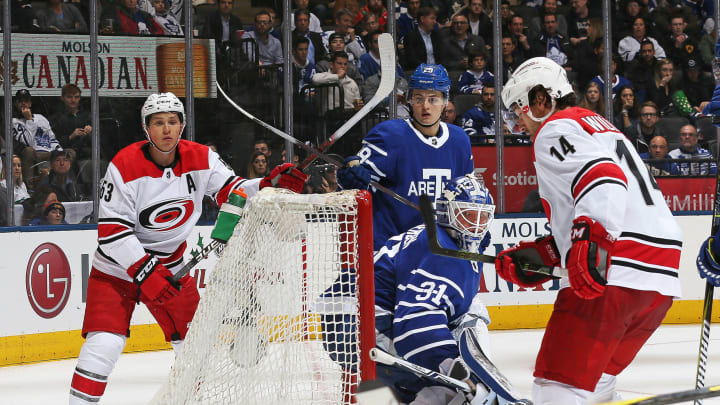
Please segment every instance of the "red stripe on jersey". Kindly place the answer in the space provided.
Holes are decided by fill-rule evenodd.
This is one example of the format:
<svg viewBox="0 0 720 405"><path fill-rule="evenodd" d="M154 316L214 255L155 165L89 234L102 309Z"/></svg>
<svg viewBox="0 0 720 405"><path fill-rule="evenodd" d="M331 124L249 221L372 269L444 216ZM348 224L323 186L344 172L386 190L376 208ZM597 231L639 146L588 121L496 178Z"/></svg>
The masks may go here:
<svg viewBox="0 0 720 405"><path fill-rule="evenodd" d="M119 151L111 162L116 166L123 177L123 181L127 183L143 177L148 177L157 178L163 176L163 171L153 162L146 157L143 151L143 146L147 144L147 141L142 141L131 144ZM179 154L179 162L173 169L174 174L179 177L183 173L200 170L205 170L209 168L209 148L204 145L181 139L178 144L176 152Z"/></svg>
<svg viewBox="0 0 720 405"><path fill-rule="evenodd" d="M98 224L98 238L105 238L129 230L130 228L124 225L112 223L110 224L104 224L100 223L102 224Z"/></svg>
<svg viewBox="0 0 720 405"><path fill-rule="evenodd" d="M627 179L622 170L616 163L612 163L605 161L593 166L583 174L572 191L574 199L577 199L582 193L587 186L602 178L612 178L621 181L627 185Z"/></svg>
<svg viewBox="0 0 720 405"><path fill-rule="evenodd" d="M160 259L161 263L165 264L167 263L171 263L178 260L179 258L183 256L185 250L187 245L185 241L169 256L170 257Z"/></svg>
<svg viewBox="0 0 720 405"><path fill-rule="evenodd" d="M642 262L651 265L668 267L678 269L680 260L681 250L677 248L666 248L649 245L633 240L627 240L623 239L617 241L614 245L612 255L618 257L629 258L633 260Z"/></svg>
<svg viewBox="0 0 720 405"><path fill-rule="evenodd" d="M552 211L551 213L551 207L547 200L543 198L541 198L541 203L543 207L547 218L550 223L551 220Z"/></svg>
<svg viewBox="0 0 720 405"><path fill-rule="evenodd" d="M102 396L106 387L107 382L102 382L93 380L75 372L71 384L71 388L88 395L97 397Z"/></svg>
<svg viewBox="0 0 720 405"><path fill-rule="evenodd" d="M228 200L230 194L237 186L240 181L244 179L238 176L233 179L229 184L221 189L217 194L216 200L219 207Z"/></svg>

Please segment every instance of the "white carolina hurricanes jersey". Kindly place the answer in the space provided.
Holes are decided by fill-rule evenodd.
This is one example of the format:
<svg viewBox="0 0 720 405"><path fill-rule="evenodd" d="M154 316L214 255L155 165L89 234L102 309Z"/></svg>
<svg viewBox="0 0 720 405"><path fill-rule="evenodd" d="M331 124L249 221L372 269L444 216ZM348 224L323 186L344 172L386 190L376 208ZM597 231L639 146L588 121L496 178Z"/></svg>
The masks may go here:
<svg viewBox="0 0 720 405"><path fill-rule="evenodd" d="M163 168L156 165L149 157L149 144L144 141L135 143L123 149L113 158L101 183L98 228L98 248L94 256L93 268L131 282L126 270L148 253L156 255L173 274L181 268L186 241L201 214L203 197L208 194L220 204L224 203L233 189L243 188L250 199L257 191L261 179L245 180L236 176L213 151L206 146L193 142L182 140L178 144L176 161L169 167Z"/></svg>
<svg viewBox="0 0 720 405"><path fill-rule="evenodd" d="M672 215L658 186L629 141L605 118L585 109L574 107L556 113L541 126L534 143L534 162L538 176L539 193L564 265L571 245L570 234L573 220L580 216L586 216L600 222L611 235L617 238L607 276L608 284L642 290L656 291L664 295L680 297L681 293L678 271L682 242L682 233ZM566 279L560 286L570 285Z"/></svg>

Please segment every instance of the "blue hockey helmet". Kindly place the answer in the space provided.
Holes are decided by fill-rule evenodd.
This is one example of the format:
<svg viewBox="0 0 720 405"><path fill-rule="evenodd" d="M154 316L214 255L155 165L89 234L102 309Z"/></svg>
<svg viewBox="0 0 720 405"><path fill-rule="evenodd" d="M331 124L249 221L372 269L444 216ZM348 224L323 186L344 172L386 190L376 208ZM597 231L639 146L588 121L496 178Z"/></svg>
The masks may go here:
<svg viewBox="0 0 720 405"><path fill-rule="evenodd" d="M481 178L470 175L465 175L451 180L445 183L444 189L435 203L436 207L435 211L438 225L446 229L450 235L458 244L460 248L469 251L479 252L482 241L488 231L494 216L495 207L493 198Z"/></svg>
<svg viewBox="0 0 720 405"><path fill-rule="evenodd" d="M449 94L451 83L450 79L446 70L442 65L436 64L427 64L423 63L417 67L411 77L408 85L409 93L413 90L431 90L440 91L444 96L446 103L449 99Z"/></svg>

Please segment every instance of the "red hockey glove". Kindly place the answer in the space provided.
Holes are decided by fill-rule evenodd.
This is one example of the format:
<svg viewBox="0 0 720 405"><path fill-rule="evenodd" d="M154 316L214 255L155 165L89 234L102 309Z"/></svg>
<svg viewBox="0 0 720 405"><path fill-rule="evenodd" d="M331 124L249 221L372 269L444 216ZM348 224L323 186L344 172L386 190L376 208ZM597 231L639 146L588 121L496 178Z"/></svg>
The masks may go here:
<svg viewBox="0 0 720 405"><path fill-rule="evenodd" d="M560 261L560 256L556 246L552 235L539 238L532 242L522 241L516 246L503 250L497 257L495 261L495 265L498 275L505 280L526 288L534 287L551 279L551 276L533 272L522 270L523 264L542 264L553 267L559 265Z"/></svg>
<svg viewBox="0 0 720 405"><path fill-rule="evenodd" d="M171 281L173 275L165 266L161 264L158 258L150 255L146 255L130 267L127 272L133 279L134 283L140 286L141 293L147 300L152 301L158 304L163 304L176 296L180 293L180 285Z"/></svg>
<svg viewBox="0 0 720 405"><path fill-rule="evenodd" d="M293 164L289 163L285 163L274 168L270 174L262 179L260 183L260 189L267 187L275 187L284 188L298 193L302 192L308 176L295 168Z"/></svg>
<svg viewBox="0 0 720 405"><path fill-rule="evenodd" d="M587 217L582 216L575 219L571 231L571 237L572 245L567 258L567 266L570 283L576 295L585 299L594 299L603 294L607 280L607 270L610 266L612 250L615 240L605 229L601 224Z"/></svg>

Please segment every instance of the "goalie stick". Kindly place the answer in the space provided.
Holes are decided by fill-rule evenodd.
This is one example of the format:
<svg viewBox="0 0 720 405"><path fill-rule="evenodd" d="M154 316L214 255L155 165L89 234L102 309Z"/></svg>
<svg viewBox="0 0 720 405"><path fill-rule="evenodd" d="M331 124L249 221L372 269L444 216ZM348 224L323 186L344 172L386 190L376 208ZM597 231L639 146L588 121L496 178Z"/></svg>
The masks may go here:
<svg viewBox="0 0 720 405"><path fill-rule="evenodd" d="M437 228L434 211L431 199L428 195L421 195L419 198L419 205L420 209L426 229L430 252L437 255L485 263L494 263L497 257L468 251L446 248L441 246L438 240L437 233ZM522 270L532 272L544 274L557 278L567 276L567 269L547 266L543 264L531 263L523 263Z"/></svg>
<svg viewBox="0 0 720 405"><path fill-rule="evenodd" d="M393 90L395 82L395 46L391 35L387 33L383 33L378 38L381 74L379 86L374 96L356 113L339 128L321 145L316 148L321 152L324 152L333 144L343 136L359 121L388 95ZM317 158L317 154L312 153L297 166L301 170Z"/></svg>
<svg viewBox="0 0 720 405"><path fill-rule="evenodd" d="M378 363L394 367L413 373L418 376L454 389L469 393L473 393L472 387L465 382L415 364L407 361L375 347L370 350L370 359Z"/></svg>
<svg viewBox="0 0 720 405"><path fill-rule="evenodd" d="M282 131L259 119L235 103L223 90L217 81L216 86L218 90L229 103L240 112L254 122L286 140L287 140L322 159L326 162L334 165L340 168L344 166L342 162L325 154L313 147L302 142L291 135ZM369 184L376 189L415 209L419 210L418 205L373 180Z"/></svg>

